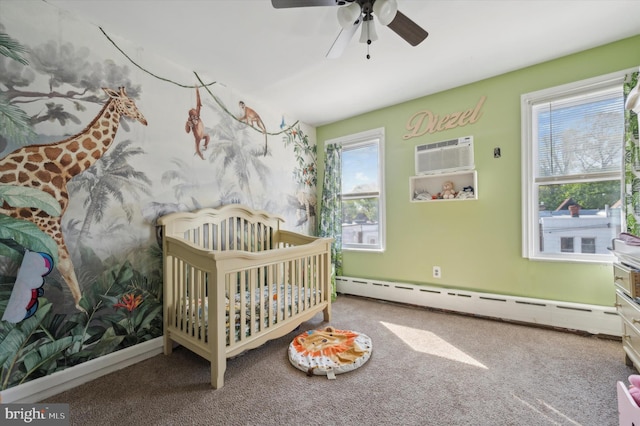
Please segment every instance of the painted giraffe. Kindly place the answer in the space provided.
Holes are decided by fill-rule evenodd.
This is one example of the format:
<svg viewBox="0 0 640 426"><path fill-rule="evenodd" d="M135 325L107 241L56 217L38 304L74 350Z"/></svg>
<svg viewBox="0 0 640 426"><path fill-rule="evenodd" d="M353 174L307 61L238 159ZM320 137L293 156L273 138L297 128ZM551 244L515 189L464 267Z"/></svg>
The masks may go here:
<svg viewBox="0 0 640 426"><path fill-rule="evenodd" d="M56 143L44 145L31 145L17 149L0 160L0 184L7 184L35 188L50 194L60 203L61 213L60 217L52 217L43 210L35 208L15 208L4 202L0 207L0 213L16 218L30 221L37 225L41 230L52 237L58 248L58 269L69 288L78 309L83 310L79 304L82 295L69 252L61 230L61 221L69 202L67 183L99 160L112 144L119 126L121 117L126 116L136 119L146 126L147 121L137 108L134 101L127 96L123 86L118 92L107 88L103 88L109 99L100 112L81 133Z"/></svg>

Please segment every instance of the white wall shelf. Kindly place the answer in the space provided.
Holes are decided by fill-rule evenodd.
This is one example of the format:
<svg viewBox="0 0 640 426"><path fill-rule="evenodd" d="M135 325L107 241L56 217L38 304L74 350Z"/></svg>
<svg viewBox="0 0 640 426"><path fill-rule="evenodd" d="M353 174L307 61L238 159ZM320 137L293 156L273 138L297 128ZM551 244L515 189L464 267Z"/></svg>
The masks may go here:
<svg viewBox="0 0 640 426"><path fill-rule="evenodd" d="M409 196L411 202L432 202L477 200L478 195L477 178L477 174L476 170L466 170L448 173L430 174L410 177L409 186L410 192ZM473 196L461 197L450 199L433 199L438 193L442 192L442 186L447 181L453 182L456 193L460 192L466 187L473 187Z"/></svg>

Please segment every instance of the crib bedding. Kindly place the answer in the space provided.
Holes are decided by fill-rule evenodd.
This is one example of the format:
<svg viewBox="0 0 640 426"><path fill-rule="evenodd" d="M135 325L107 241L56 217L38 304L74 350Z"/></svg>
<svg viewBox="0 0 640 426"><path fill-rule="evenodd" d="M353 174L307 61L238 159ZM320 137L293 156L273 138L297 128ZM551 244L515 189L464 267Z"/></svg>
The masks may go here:
<svg viewBox="0 0 640 426"><path fill-rule="evenodd" d="M260 331L260 313L264 312L262 329L268 327L271 313L276 314L272 323L276 323L284 316L289 317L298 313L300 302L305 306L311 306L313 299L317 294L321 294L320 290L313 289L291 285L286 285L286 293L284 284L279 285L275 284L270 287L265 286L263 292L263 304L261 304L261 292L254 292L254 312L252 316L251 293L245 291L245 324L244 329L245 337L249 337L253 333ZM208 325L208 299L198 299L197 304L192 302L189 297L185 297L182 304L185 314L184 318L191 318L194 324L203 324L206 328ZM240 294L236 293L234 298L235 340L240 340L242 327L241 320L242 303ZM225 298L226 306L226 334L227 344L229 344L230 317L231 305L227 294ZM285 303L279 303L278 298L286 300L287 313L283 313ZM198 314L197 320L189 312L196 312L196 305ZM250 327L253 321L253 329Z"/></svg>

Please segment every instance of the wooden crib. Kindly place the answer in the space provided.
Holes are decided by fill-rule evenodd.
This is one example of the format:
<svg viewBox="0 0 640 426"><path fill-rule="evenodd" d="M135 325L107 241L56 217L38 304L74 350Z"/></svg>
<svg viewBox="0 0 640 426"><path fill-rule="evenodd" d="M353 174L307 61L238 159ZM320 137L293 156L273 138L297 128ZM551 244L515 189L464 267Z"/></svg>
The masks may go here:
<svg viewBox="0 0 640 426"><path fill-rule="evenodd" d="M164 278L164 354L170 354L176 342L211 362L211 384L215 389L223 387L226 359L287 334L322 310L325 321L329 321L331 313L330 247L332 239L308 236L280 229L283 218L261 211L254 211L239 205L228 205L218 209L203 209L193 212L181 212L169 214L158 219L162 234Z"/></svg>

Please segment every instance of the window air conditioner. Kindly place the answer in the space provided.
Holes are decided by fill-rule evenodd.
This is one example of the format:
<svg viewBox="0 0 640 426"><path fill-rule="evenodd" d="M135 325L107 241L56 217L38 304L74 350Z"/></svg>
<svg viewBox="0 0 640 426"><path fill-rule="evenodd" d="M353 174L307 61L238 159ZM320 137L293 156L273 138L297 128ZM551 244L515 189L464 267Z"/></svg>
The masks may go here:
<svg viewBox="0 0 640 426"><path fill-rule="evenodd" d="M415 174L420 175L450 172L459 170L474 169L473 136L464 137L416 146L415 151Z"/></svg>

